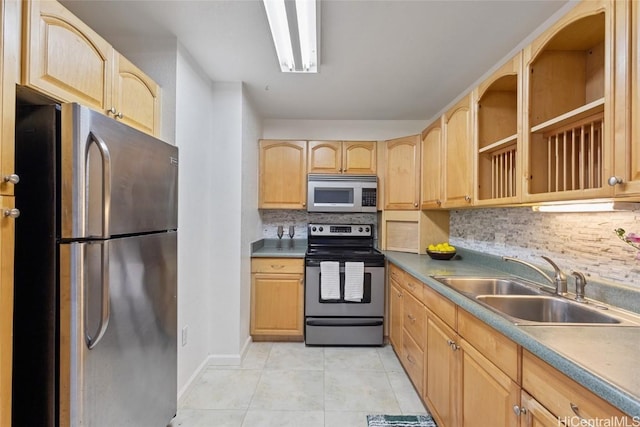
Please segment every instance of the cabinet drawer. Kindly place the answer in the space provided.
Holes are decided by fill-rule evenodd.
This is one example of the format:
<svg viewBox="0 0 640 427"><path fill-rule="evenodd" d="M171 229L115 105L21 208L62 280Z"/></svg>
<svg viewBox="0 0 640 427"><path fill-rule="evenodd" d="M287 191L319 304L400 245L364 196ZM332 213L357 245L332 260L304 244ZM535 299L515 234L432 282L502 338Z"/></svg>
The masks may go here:
<svg viewBox="0 0 640 427"><path fill-rule="evenodd" d="M622 422L618 425L632 425L631 417L626 420L627 424L622 421L624 414L607 402L532 354L524 349L522 365L522 386L529 394L560 419L575 420L578 416L588 420L615 420Z"/></svg>
<svg viewBox="0 0 640 427"><path fill-rule="evenodd" d="M403 327L412 337L420 348L424 348L425 334L426 309L424 307L417 299L407 292L404 294L403 317Z"/></svg>
<svg viewBox="0 0 640 427"><path fill-rule="evenodd" d="M252 273L303 273L304 269L304 260L300 258L252 258Z"/></svg>
<svg viewBox="0 0 640 427"><path fill-rule="evenodd" d="M518 345L483 322L462 309L458 309L457 317L458 334L490 360L513 380L518 382L518 371L519 349Z"/></svg>
<svg viewBox="0 0 640 427"><path fill-rule="evenodd" d="M423 292L423 302L425 306L443 320L447 325L456 330L456 307L454 303L443 297L430 287L425 285L422 290Z"/></svg>
<svg viewBox="0 0 640 427"><path fill-rule="evenodd" d="M388 265L389 269L389 277L397 282L397 283L402 284L404 281L404 274L403 270L402 270L393 264L389 263Z"/></svg>
<svg viewBox="0 0 640 427"><path fill-rule="evenodd" d="M403 334L403 346L402 363L406 370L419 395L422 395L423 389L423 385L424 353L413 339L405 330Z"/></svg>
<svg viewBox="0 0 640 427"><path fill-rule="evenodd" d="M423 283L409 274L405 274L405 278L404 285L405 289L413 295L418 301L423 302L423 289L425 286Z"/></svg>

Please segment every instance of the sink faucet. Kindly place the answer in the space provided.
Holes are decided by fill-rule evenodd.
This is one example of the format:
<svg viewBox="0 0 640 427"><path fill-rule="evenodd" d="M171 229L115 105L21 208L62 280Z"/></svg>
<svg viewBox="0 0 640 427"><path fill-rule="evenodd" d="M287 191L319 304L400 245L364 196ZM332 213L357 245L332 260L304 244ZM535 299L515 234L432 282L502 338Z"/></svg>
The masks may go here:
<svg viewBox="0 0 640 427"><path fill-rule="evenodd" d="M501 257L505 261L510 261L519 263L524 265L532 269L537 272L541 275L555 287L555 293L564 297L567 293L567 279L565 273L561 271L559 267L549 258L545 256L541 256L555 269L555 275L553 278L536 266L520 259L506 256Z"/></svg>
<svg viewBox="0 0 640 427"><path fill-rule="evenodd" d="M584 293L585 293L586 279L583 273L576 271L572 271L572 275L575 277L576 293L575 300L579 302L585 302Z"/></svg>

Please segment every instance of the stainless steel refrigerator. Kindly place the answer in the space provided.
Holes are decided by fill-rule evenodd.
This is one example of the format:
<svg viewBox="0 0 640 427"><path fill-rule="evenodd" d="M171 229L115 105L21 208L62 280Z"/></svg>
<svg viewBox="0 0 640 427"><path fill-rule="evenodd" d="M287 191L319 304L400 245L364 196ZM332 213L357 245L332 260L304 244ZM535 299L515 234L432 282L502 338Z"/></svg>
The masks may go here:
<svg viewBox="0 0 640 427"><path fill-rule="evenodd" d="M16 205L22 213L16 224L13 401L13 426L118 426L153 427L166 426L176 413L177 379L177 195L178 161L177 148L77 104L18 107L16 138L16 169L21 179L16 189Z"/></svg>

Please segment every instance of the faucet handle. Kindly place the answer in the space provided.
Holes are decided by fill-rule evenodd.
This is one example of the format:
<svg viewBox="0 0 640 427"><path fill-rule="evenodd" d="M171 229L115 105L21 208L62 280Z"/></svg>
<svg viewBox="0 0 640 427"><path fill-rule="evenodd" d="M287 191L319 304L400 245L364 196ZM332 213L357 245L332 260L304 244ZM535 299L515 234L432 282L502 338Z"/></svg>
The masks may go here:
<svg viewBox="0 0 640 427"><path fill-rule="evenodd" d="M544 256L540 256L547 261L554 269L555 271L556 277L562 280L566 280L566 276L563 271L559 268L557 264L548 257L543 255Z"/></svg>
<svg viewBox="0 0 640 427"><path fill-rule="evenodd" d="M584 302L585 300L584 296L585 288L587 282L585 277L583 273L576 271L572 271L571 273L575 278L576 293L575 300L579 302Z"/></svg>

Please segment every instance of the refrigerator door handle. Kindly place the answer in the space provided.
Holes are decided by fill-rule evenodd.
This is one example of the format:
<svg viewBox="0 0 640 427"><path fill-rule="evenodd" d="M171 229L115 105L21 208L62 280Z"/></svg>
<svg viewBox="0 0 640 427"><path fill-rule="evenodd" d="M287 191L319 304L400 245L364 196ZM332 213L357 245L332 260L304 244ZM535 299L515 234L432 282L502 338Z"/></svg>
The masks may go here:
<svg viewBox="0 0 640 427"><path fill-rule="evenodd" d="M90 140L89 145L87 143L86 160L88 160L89 147L92 141L95 143L101 155L102 161L102 238L110 238L110 228L109 223L111 199L111 159L109 150L107 144L91 130L88 136ZM87 172L90 170L86 167Z"/></svg>
<svg viewBox="0 0 640 427"><path fill-rule="evenodd" d="M85 307L84 319L85 325L85 341L88 348L93 349L102 338L107 329L110 317L110 304L109 269L109 241L100 242L101 248L101 307L100 318L97 334L93 338L89 333L87 328L88 320L88 309Z"/></svg>

